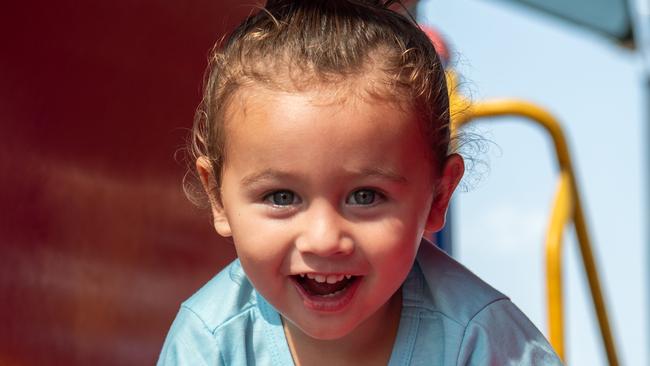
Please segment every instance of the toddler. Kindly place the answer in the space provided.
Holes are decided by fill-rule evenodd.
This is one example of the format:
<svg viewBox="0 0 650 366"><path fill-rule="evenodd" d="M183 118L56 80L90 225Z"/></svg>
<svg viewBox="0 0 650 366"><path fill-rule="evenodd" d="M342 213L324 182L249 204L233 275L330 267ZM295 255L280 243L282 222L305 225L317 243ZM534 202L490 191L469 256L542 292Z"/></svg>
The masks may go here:
<svg viewBox="0 0 650 366"><path fill-rule="evenodd" d="M444 72L431 42L415 23L388 8L393 1L368 0L269 0L265 8L246 19L212 55L202 103L197 113L191 147L196 159L196 170L210 202L215 230L222 236L231 237L239 257L182 305L161 352L158 365L553 365L560 364L549 344L529 320L504 296L422 238L443 228L448 203L465 169L461 156L449 152L449 104Z"/></svg>

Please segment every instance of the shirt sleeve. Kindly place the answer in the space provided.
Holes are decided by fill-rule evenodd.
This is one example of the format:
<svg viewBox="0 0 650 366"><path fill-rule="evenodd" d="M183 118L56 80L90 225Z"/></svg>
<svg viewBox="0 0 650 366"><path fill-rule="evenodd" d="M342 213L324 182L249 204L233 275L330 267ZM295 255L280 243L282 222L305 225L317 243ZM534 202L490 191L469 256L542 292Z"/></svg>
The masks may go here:
<svg viewBox="0 0 650 366"><path fill-rule="evenodd" d="M181 366L190 365L194 366L211 365L224 365L221 361L214 337L212 333L198 315L191 310L182 306L179 312L171 327L165 341L156 366Z"/></svg>
<svg viewBox="0 0 650 366"><path fill-rule="evenodd" d="M510 300L502 299L488 305L478 312L468 324L461 345L457 362L457 366L474 365L563 365L546 339L532 323Z"/></svg>

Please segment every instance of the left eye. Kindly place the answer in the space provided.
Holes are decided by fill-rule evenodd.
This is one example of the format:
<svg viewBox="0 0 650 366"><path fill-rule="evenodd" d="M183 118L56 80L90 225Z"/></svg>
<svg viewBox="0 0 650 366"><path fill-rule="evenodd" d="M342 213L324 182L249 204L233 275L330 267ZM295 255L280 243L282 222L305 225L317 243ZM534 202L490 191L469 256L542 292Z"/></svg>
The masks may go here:
<svg viewBox="0 0 650 366"><path fill-rule="evenodd" d="M347 203L354 205L371 205L376 202L378 193L373 190L369 189L360 189L353 192L348 198Z"/></svg>
<svg viewBox="0 0 650 366"><path fill-rule="evenodd" d="M280 191L272 192L265 197L265 201L269 202L275 206L287 206L298 203L299 201L298 197L294 192L286 190L282 190Z"/></svg>

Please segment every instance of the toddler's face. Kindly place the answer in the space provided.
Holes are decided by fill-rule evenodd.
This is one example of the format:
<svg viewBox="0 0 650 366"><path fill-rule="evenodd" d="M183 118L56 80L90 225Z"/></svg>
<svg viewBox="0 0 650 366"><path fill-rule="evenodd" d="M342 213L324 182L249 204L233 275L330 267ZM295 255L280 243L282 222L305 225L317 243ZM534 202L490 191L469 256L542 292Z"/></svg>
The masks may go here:
<svg viewBox="0 0 650 366"><path fill-rule="evenodd" d="M286 93L251 87L240 93L230 106L226 126L226 160L223 171L220 204L213 202L216 229L223 236L232 236L242 266L256 289L288 320L309 336L320 339L335 339L345 336L365 322L382 321L371 315L388 309L389 300L394 296L410 270L424 229L438 230L443 222L448 196L434 199L434 175L427 154L427 144L421 135L415 116L388 102L351 96L332 99L332 92Z"/></svg>

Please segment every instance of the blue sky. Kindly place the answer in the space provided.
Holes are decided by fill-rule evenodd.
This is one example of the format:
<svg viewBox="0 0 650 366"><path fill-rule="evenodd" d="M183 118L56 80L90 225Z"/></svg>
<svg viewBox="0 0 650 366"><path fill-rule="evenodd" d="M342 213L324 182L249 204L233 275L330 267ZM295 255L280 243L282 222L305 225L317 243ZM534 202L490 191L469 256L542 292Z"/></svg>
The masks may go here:
<svg viewBox="0 0 650 366"><path fill-rule="evenodd" d="M647 288L646 212L647 140L649 134L645 127L642 59L639 55L587 31L505 1L467 0L430 0L421 2L418 11L419 21L433 26L445 35L452 49L454 67L463 77L464 93L475 100L503 97L523 98L544 106L562 121L570 146L611 319L622 364L648 365ZM481 179L467 192L457 194L454 200L455 257L514 300L543 332L547 332L545 298L543 240L556 181L556 164L550 141L541 129L523 120L503 118L483 121L474 125L474 130L493 142L489 152L481 156L489 165L489 172L477 172ZM606 361L579 256L573 230L567 230L564 261L567 338L567 363L577 365L605 365Z"/></svg>

